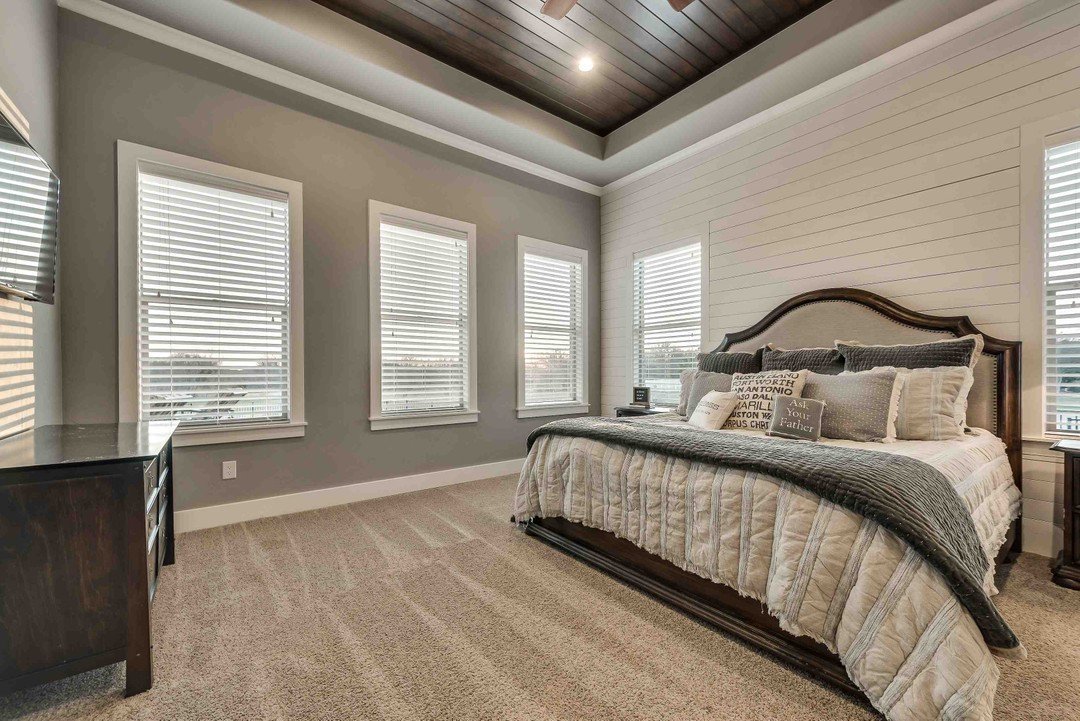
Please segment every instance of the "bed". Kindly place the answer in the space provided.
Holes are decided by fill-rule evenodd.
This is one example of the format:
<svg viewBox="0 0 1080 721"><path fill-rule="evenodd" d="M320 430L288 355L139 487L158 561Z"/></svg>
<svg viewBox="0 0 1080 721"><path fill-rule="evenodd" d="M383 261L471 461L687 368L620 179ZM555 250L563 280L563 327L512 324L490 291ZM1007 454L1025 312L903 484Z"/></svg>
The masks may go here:
<svg viewBox="0 0 1080 721"><path fill-rule="evenodd" d="M524 531L682 610L777 656L817 678L865 697L889 719L941 718L990 719L998 670L991 656L1024 657L1020 642L996 642L967 596L995 594L1020 546L1018 530L1021 480L1019 414L1019 344L982 334L985 341L969 397L968 424L976 430L955 441L903 441L866 448L849 441L823 441L824 445L845 446L892 469L914 459L940 470L960 502L953 514L970 513L987 569L978 593L965 594L920 552L920 539L901 528L879 523L781 476L755 472L704 455L691 460L617 442L620 436L576 437L572 432L536 436L515 495L514 516ZM788 349L831 346L838 337L873 344L920 343L981 332L965 317L935 317L908 310L881 296L855 289L831 289L803 294L780 305L752 327L726 336L717 351L754 350L769 342ZM681 417L661 415L625 421L611 433L688 435ZM627 498L627 488L641 497Z"/></svg>

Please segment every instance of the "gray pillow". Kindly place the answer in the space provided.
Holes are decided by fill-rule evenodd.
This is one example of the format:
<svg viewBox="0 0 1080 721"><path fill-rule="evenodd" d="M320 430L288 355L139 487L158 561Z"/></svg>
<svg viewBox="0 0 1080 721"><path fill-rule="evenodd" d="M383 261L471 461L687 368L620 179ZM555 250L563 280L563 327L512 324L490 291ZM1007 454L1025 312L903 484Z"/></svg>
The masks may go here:
<svg viewBox="0 0 1080 721"><path fill-rule="evenodd" d="M866 346L855 342L836 341L836 347L844 357L845 371L852 372L859 372L881 367L910 368L933 368L947 366L965 366L973 368L977 361L983 346L982 335L969 335L964 337L920 344Z"/></svg>
<svg viewBox="0 0 1080 721"><path fill-rule="evenodd" d="M837 375L844 371L844 359L839 350L835 348L810 348L786 350L775 348L765 348L762 357L762 371L781 370L797 370L806 369L819 374Z"/></svg>
<svg viewBox="0 0 1080 721"><path fill-rule="evenodd" d="M685 417L690 412L687 408L690 387L695 376L698 371L694 369L686 369L680 372L680 392L679 401L675 412Z"/></svg>
<svg viewBox="0 0 1080 721"><path fill-rule="evenodd" d="M860 441L891 441L896 439L895 423L903 379L895 369L878 369L872 371L842 374L837 376L809 373L801 397L824 401L825 409L822 418L821 433L822 437Z"/></svg>
<svg viewBox="0 0 1080 721"><path fill-rule="evenodd" d="M824 402L818 400L777 395L773 403L773 415L767 435L793 439L816 441L820 438L823 412L826 406Z"/></svg>
<svg viewBox="0 0 1080 721"><path fill-rule="evenodd" d="M711 391L727 392L731 390L732 375L725 373L714 373L706 371L696 371L691 381L688 393L685 416L692 414L703 397Z"/></svg>
<svg viewBox="0 0 1080 721"><path fill-rule="evenodd" d="M754 352L718 352L702 353L697 356L699 370L728 374L741 373L758 373L761 369L761 361L764 348L760 348Z"/></svg>

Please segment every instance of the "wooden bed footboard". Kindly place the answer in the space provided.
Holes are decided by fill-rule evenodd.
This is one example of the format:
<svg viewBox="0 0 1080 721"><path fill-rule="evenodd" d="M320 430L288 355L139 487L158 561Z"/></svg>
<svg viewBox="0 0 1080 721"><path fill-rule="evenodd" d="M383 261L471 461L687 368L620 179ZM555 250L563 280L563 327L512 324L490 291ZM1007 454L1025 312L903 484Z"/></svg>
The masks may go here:
<svg viewBox="0 0 1080 721"><path fill-rule="evenodd" d="M863 694L848 676L837 655L821 644L807 637L796 637L783 630L776 619L767 613L759 602L742 596L732 589L689 572L610 533L553 517L533 520L522 525L527 534L534 536L691 616L771 653L803 672L864 700Z"/></svg>
<svg viewBox="0 0 1080 721"><path fill-rule="evenodd" d="M865 696L849 677L838 656L822 644L808 637L795 636L781 628L777 619L768 614L760 602L739 595L734 589L684 570L614 534L556 517L550 517L519 524L525 532L663 602L692 617L731 634L757 648L763 649L808 675L865 701ZM1011 525L997 558L996 569L997 585L1001 587L1018 553L1015 549L1020 519Z"/></svg>

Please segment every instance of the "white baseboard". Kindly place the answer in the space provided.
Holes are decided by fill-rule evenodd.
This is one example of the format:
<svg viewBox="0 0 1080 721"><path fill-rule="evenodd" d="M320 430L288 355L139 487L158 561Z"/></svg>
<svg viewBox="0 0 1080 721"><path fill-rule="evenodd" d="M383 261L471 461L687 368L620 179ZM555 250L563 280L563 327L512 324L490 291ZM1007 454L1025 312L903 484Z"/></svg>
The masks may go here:
<svg viewBox="0 0 1080 721"><path fill-rule="evenodd" d="M377 498L516 473L520 472L525 459L513 459L503 461L346 485L179 511L175 513L176 532L181 533L243 522L263 518L312 510Z"/></svg>

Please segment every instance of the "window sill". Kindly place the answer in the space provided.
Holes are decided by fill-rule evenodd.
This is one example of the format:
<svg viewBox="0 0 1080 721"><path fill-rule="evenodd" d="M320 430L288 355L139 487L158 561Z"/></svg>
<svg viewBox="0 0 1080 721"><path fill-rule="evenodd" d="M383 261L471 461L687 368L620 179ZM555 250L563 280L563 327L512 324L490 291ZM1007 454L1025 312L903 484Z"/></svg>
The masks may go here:
<svg viewBox="0 0 1080 721"><path fill-rule="evenodd" d="M417 413L383 416L371 416L369 419L371 423L371 431L454 424L473 423L478 421L479 411L449 411L447 412L435 412Z"/></svg>
<svg viewBox="0 0 1080 721"><path fill-rule="evenodd" d="M1022 441L1026 443L1041 443L1050 444L1062 440L1080 440L1080 433L1047 433L1041 436L1031 435L1022 435Z"/></svg>
<svg viewBox="0 0 1080 721"><path fill-rule="evenodd" d="M518 407L517 412L518 418L529 418L583 414L588 413L589 409L589 404L566 404L564 405L534 406L530 407Z"/></svg>
<svg viewBox="0 0 1080 721"><path fill-rule="evenodd" d="M295 423L269 424L258 424L213 428L200 428L178 429L174 435L174 447L197 446L303 437L306 430L306 422Z"/></svg>

